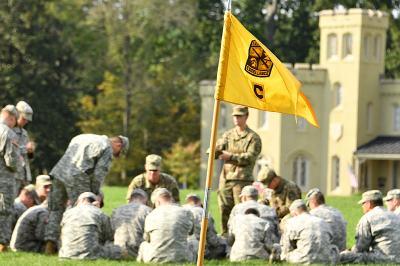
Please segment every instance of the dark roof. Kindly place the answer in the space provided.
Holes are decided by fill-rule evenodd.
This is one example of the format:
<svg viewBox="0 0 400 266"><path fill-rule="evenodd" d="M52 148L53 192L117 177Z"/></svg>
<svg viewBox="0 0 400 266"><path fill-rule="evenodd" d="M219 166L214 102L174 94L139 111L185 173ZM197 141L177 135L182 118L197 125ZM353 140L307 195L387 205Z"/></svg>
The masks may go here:
<svg viewBox="0 0 400 266"><path fill-rule="evenodd" d="M400 136L379 136L367 143L358 147L356 153L357 154L400 154Z"/></svg>

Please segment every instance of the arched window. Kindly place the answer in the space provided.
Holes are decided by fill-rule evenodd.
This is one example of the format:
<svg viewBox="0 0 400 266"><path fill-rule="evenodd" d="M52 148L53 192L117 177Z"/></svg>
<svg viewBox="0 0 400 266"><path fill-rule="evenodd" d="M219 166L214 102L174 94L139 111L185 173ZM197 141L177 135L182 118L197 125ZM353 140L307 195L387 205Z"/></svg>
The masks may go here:
<svg viewBox="0 0 400 266"><path fill-rule="evenodd" d="M332 159L332 175L333 189L334 189L340 186L340 160L338 156L333 156Z"/></svg>
<svg viewBox="0 0 400 266"><path fill-rule="evenodd" d="M342 104L343 91L342 87L340 83L335 83L333 86L333 94L334 92L333 99L333 103L334 107L336 107Z"/></svg>
<svg viewBox="0 0 400 266"><path fill-rule="evenodd" d="M293 181L301 187L306 188L308 183L309 169L309 160L303 155L299 155L294 159L293 164Z"/></svg>
<svg viewBox="0 0 400 266"><path fill-rule="evenodd" d="M400 106L398 104L394 104L393 107L393 130L396 131L400 131Z"/></svg>
<svg viewBox="0 0 400 266"><path fill-rule="evenodd" d="M349 33L347 33L343 35L343 43L342 41L343 47L343 57L349 56L352 55L352 35Z"/></svg>
<svg viewBox="0 0 400 266"><path fill-rule="evenodd" d="M328 44L327 51L327 58L331 58L335 56L337 56L337 35L333 33L332 33L328 35L328 39L327 46Z"/></svg>
<svg viewBox="0 0 400 266"><path fill-rule="evenodd" d="M262 129L268 129L269 125L269 116L268 112L264 111L260 111L259 118L259 127Z"/></svg>
<svg viewBox="0 0 400 266"><path fill-rule="evenodd" d="M379 60L380 58L381 43L381 39L380 36L376 35L375 37L374 35L373 44L373 55L374 59L375 59Z"/></svg>
<svg viewBox="0 0 400 266"><path fill-rule="evenodd" d="M371 102L367 104L367 113L366 113L367 115L366 120L367 118L366 128L368 132L371 132L372 130L372 125L373 127L372 121L373 123L372 117L373 105Z"/></svg>

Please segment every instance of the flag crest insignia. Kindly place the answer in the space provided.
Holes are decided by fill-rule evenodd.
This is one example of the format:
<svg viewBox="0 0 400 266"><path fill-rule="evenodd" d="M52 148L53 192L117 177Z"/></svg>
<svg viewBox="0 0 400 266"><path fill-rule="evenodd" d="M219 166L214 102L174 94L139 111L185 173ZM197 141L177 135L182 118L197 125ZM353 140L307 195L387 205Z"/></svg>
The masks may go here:
<svg viewBox="0 0 400 266"><path fill-rule="evenodd" d="M245 67L245 71L250 74L257 77L269 77L271 73L274 64L270 58L263 49L257 42L256 40L252 40L249 47L248 56Z"/></svg>

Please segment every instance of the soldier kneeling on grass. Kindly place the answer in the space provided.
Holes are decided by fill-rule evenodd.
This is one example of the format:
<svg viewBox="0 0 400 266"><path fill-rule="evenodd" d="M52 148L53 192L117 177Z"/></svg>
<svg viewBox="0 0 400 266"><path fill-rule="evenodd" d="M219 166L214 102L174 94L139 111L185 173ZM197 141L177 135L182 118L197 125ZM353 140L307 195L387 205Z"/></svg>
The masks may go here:
<svg viewBox="0 0 400 266"><path fill-rule="evenodd" d="M112 243L113 239L113 233L112 231L109 217L104 214L100 209L101 203L98 196L91 192L83 192L78 198L76 206L66 211L63 216L61 224L61 248L59 254L59 258L80 259L97 259L101 258L118 259L126 256L126 251L122 250L121 247L117 246Z"/></svg>

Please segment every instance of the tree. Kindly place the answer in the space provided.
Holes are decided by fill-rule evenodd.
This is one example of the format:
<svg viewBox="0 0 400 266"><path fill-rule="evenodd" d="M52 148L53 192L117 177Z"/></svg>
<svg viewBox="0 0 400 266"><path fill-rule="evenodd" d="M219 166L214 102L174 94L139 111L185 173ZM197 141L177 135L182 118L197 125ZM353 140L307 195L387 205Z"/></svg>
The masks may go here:
<svg viewBox="0 0 400 266"><path fill-rule="evenodd" d="M75 125L77 114L72 110L76 107L75 98L79 81L75 78L77 64L70 45L63 37L64 24L51 12L51 6L54 1L48 0L16 0L14 1L0 1L0 86L2 90L0 97L0 102L4 105L8 103L15 103L20 100L26 100L32 107L34 111L34 121L28 128L32 137L37 143L36 159L34 161L35 173L41 172L51 169L62 154L72 136L79 132Z"/></svg>

